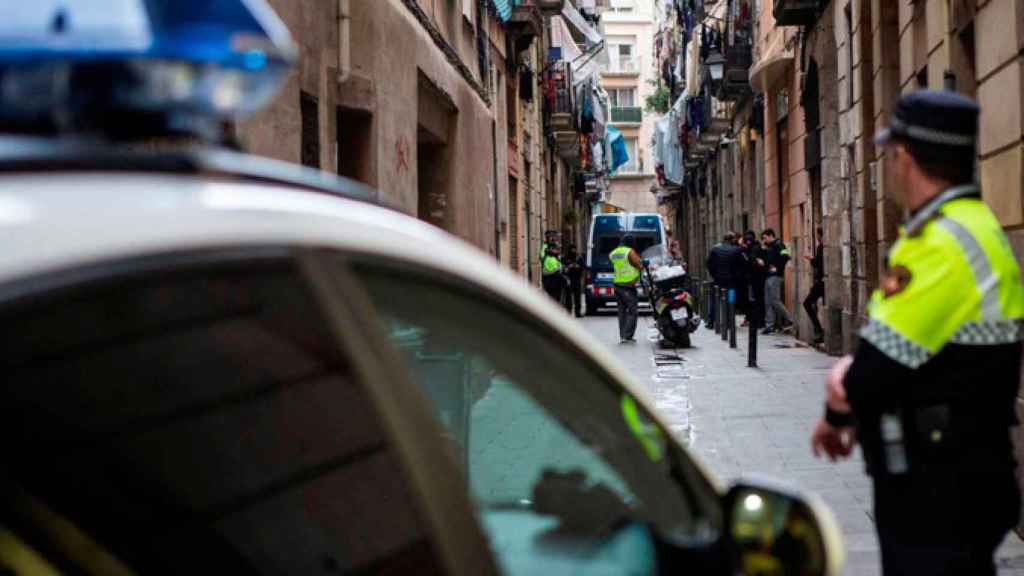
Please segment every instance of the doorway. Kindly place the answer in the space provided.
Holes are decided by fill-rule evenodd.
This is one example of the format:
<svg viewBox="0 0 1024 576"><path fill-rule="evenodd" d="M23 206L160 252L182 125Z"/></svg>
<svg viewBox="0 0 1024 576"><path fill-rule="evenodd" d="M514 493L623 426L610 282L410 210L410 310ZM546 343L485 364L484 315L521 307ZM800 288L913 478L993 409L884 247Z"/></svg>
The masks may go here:
<svg viewBox="0 0 1024 576"><path fill-rule="evenodd" d="M418 197L418 218L442 228L447 228L448 213L448 182L445 144L424 130L420 128L417 139L417 175Z"/></svg>
<svg viewBox="0 0 1024 576"><path fill-rule="evenodd" d="M457 109L449 97L420 71L417 99L416 165L418 193L417 198L419 218L451 232L454 228L455 215L450 208L454 176L453 149ZM399 162L404 154L400 140L395 150L399 157L395 160Z"/></svg>
<svg viewBox="0 0 1024 576"><path fill-rule="evenodd" d="M375 140L373 134L373 114L338 107L336 113L336 126L337 162L338 174L364 183L373 187L377 186L375 154Z"/></svg>
<svg viewBox="0 0 1024 576"><path fill-rule="evenodd" d="M509 217L509 236L510 258L510 268L516 272L521 272L520 257L520 246L519 221L518 182L515 177L509 176L508 190L509 198L508 209Z"/></svg>
<svg viewBox="0 0 1024 576"><path fill-rule="evenodd" d="M790 191L788 123L785 117L778 123L777 134L777 164L778 184L777 189L778 199L778 220L779 228L777 237L786 241L789 237L790 227L789 208Z"/></svg>

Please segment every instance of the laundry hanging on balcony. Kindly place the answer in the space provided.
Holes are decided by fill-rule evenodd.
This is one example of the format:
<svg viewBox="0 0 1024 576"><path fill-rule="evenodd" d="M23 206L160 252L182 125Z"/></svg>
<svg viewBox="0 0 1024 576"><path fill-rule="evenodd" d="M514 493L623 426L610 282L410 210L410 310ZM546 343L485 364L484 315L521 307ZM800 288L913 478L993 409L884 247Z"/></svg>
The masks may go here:
<svg viewBox="0 0 1024 576"><path fill-rule="evenodd" d="M622 166L628 163L630 159L627 146L624 138L621 132L613 126L608 126L606 130L606 142L610 151L609 156L610 160L608 173L613 174Z"/></svg>
<svg viewBox="0 0 1024 576"><path fill-rule="evenodd" d="M560 59L569 62L574 62L583 56L583 53L578 46L564 19L560 16L555 16L550 19L551 25L551 46L560 50Z"/></svg>

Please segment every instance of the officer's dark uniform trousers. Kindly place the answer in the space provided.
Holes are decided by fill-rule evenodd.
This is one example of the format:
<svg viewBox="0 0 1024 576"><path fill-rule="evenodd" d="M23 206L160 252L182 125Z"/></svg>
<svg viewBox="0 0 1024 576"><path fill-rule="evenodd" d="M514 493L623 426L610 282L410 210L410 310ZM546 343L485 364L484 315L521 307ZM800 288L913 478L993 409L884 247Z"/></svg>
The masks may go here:
<svg viewBox="0 0 1024 576"><path fill-rule="evenodd" d="M1018 518L1020 503L1010 431L1015 422L1015 399L1020 377L1024 296L1018 266L1000 225L972 185L947 190L913 217L888 256L887 273L899 288L873 294L869 311L871 320L861 332L861 344L844 382L869 473L873 477L876 521L885 575L994 575L993 553ZM902 440L885 442L882 421L902 423Z"/></svg>

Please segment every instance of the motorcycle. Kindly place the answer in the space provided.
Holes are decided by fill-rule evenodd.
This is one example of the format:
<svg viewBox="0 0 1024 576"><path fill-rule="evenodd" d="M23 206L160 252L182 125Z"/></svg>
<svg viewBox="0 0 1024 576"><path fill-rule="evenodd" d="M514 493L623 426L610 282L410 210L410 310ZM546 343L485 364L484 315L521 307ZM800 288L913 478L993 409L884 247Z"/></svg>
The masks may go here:
<svg viewBox="0 0 1024 576"><path fill-rule="evenodd" d="M700 321L695 312L695 306L692 296L686 288L688 279L685 268L668 255L663 245L656 245L646 249L641 256L643 263L642 282L645 286L657 328L663 339L681 348L691 347L691 334L699 328Z"/></svg>

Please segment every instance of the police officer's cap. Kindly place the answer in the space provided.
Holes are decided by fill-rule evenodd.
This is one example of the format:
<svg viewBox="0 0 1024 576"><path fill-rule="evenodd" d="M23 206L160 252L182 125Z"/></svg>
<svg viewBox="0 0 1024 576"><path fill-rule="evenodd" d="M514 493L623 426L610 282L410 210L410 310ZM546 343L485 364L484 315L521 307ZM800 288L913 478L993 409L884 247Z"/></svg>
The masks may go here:
<svg viewBox="0 0 1024 576"><path fill-rule="evenodd" d="M875 144L884 145L896 137L928 145L959 149L974 149L978 128L979 106L972 100L954 92L947 91L919 90L903 96L898 102L890 118L888 126L879 131L875 137Z"/></svg>

